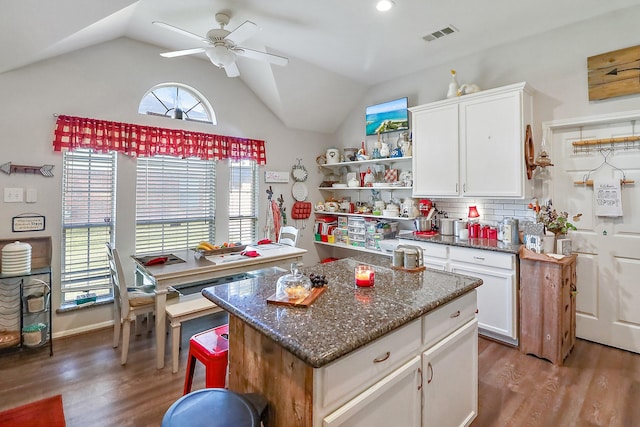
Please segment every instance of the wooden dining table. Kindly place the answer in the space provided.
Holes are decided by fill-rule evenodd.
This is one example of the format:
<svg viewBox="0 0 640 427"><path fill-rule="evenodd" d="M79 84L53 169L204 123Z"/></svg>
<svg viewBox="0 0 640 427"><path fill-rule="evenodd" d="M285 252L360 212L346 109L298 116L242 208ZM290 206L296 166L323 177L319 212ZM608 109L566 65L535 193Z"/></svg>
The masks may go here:
<svg viewBox="0 0 640 427"><path fill-rule="evenodd" d="M166 339L166 307L167 291L169 287L178 288L197 283L204 283L208 280L229 276L270 267L279 266L288 268L290 263L301 261L303 256L307 251L303 249L275 243L270 243L262 245L247 246L245 251L250 253L254 252L258 255L252 257L243 255L239 252L207 256L203 256L192 250L172 251L168 259L172 261L159 264L145 265L150 257L132 256L136 265L137 273L145 276L155 285L156 299L156 316L155 314L157 369L163 369L165 362L164 358Z"/></svg>

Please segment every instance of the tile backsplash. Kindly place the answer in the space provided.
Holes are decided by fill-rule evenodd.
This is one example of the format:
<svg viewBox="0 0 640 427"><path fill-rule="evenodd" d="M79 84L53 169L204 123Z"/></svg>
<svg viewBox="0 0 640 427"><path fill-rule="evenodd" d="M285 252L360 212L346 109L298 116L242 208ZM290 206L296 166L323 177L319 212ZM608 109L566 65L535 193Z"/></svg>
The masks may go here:
<svg viewBox="0 0 640 427"><path fill-rule="evenodd" d="M517 218L520 222L527 221L535 221L534 211L528 208L530 200L488 199L432 199L439 211L446 212L449 218L459 218L466 219L469 206L475 205L480 215L479 219L481 223L496 224L505 218Z"/></svg>

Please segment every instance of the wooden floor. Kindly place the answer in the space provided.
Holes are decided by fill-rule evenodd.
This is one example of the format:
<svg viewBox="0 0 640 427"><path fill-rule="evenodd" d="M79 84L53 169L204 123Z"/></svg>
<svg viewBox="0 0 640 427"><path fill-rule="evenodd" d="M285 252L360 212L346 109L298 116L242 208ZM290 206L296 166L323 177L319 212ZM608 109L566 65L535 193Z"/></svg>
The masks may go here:
<svg viewBox="0 0 640 427"><path fill-rule="evenodd" d="M512 426L523 427L590 426L625 427L640 426L640 355L578 339L574 348L560 368L540 358L523 354L516 350L484 339L479 339L479 403L478 416L471 427L492 426Z"/></svg>
<svg viewBox="0 0 640 427"><path fill-rule="evenodd" d="M21 352L0 357L0 410L5 409L57 394L62 395L67 427L112 426L158 427L165 412L173 402L182 396L189 338L194 333L217 326L227 321L226 313L222 312L183 323L182 346L179 369L176 374L172 374L170 348L168 344L165 356L165 369L156 370L155 347L155 335L144 330L141 336L132 336L127 362L125 366L120 365L120 349L112 347L113 329L107 329L53 341L54 355L49 357L48 348ZM193 390L204 388L204 367L198 364L195 371Z"/></svg>
<svg viewBox="0 0 640 427"><path fill-rule="evenodd" d="M112 330L100 331L54 341L54 355L50 358L46 349L17 353L0 357L0 410L61 393L68 427L85 426L159 426L164 412L182 393L187 351L181 352L180 372L171 374L169 348L166 353L168 366L161 370L155 370L154 335L145 334L132 338L128 364L124 366L119 365L119 350L111 347ZM640 355L619 350L580 340L561 368L546 361L520 353L515 349L480 338L479 343L479 415L471 426L539 426L544 427L567 426L640 426ZM187 348L188 338L192 333L215 326L226 320L220 314L186 323L183 338L183 348ZM194 382L194 390L204 387L204 370L198 365Z"/></svg>

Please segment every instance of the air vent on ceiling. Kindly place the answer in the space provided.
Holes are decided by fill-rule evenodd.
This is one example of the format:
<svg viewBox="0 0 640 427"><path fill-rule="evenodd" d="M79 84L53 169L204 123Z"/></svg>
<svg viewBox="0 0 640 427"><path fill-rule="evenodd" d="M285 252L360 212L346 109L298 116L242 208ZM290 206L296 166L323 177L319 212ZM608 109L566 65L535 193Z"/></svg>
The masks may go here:
<svg viewBox="0 0 640 427"><path fill-rule="evenodd" d="M452 34L459 31L453 26L451 25L439 30L423 36L423 39L428 42L430 42L441 38Z"/></svg>

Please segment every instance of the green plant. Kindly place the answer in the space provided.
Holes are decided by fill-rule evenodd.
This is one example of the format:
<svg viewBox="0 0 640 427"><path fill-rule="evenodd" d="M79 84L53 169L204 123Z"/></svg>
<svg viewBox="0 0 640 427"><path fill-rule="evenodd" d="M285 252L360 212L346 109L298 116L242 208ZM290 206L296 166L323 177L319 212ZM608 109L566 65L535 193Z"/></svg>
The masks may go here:
<svg viewBox="0 0 640 427"><path fill-rule="evenodd" d="M540 206L536 205L533 209L536 210L536 221L544 224L546 230L556 235L561 234L567 234L569 230L577 230L576 226L569 221L568 218L569 214L565 211L558 212L552 205L550 200L546 205ZM581 214L573 216L574 221L578 220Z"/></svg>

